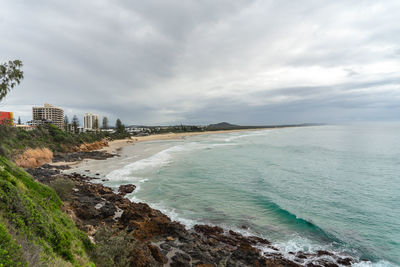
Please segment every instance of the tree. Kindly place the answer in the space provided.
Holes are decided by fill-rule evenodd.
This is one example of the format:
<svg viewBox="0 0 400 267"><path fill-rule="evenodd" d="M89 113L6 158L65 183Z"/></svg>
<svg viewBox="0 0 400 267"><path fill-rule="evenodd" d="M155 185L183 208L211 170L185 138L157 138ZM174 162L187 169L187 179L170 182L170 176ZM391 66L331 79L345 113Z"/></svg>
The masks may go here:
<svg viewBox="0 0 400 267"><path fill-rule="evenodd" d="M99 128L99 123L98 118L96 118L93 123L93 129L97 131Z"/></svg>
<svg viewBox="0 0 400 267"><path fill-rule="evenodd" d="M64 130L67 131L68 131L69 119L67 115L65 115L64 118Z"/></svg>
<svg viewBox="0 0 400 267"><path fill-rule="evenodd" d="M21 80L24 78L23 73L21 69L23 65L21 60L15 60L14 61L10 61L7 63L0 64L0 102L6 96L8 92L18 84L20 84Z"/></svg>
<svg viewBox="0 0 400 267"><path fill-rule="evenodd" d="M108 129L108 118L107 117L103 117L102 126L103 129Z"/></svg>
<svg viewBox="0 0 400 267"><path fill-rule="evenodd" d="M119 133L124 133L125 131L125 127L122 123L120 119L118 118L116 121L116 132Z"/></svg>
<svg viewBox="0 0 400 267"><path fill-rule="evenodd" d="M78 131L78 127L80 126L80 123L78 117L75 115L74 114L72 121L72 126L75 133L78 133L79 129Z"/></svg>
<svg viewBox="0 0 400 267"><path fill-rule="evenodd" d="M22 118L18 117L18 125L19 125L23 124L21 123L21 119Z"/></svg>

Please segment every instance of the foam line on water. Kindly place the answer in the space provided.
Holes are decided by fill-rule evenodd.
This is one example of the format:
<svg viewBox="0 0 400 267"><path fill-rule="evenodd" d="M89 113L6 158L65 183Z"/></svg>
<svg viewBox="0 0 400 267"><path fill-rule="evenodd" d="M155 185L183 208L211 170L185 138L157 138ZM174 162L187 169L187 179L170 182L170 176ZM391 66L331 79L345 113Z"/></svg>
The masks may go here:
<svg viewBox="0 0 400 267"><path fill-rule="evenodd" d="M187 152L195 150L208 149L221 146L228 146L236 144L224 143L211 144L195 142L180 144L161 151L147 158L133 162L119 169L113 171L106 175L106 178L112 181L134 181L132 175L136 172L149 169L158 169L172 162L173 154L181 152Z"/></svg>
<svg viewBox="0 0 400 267"><path fill-rule="evenodd" d="M287 241L274 243L272 245L279 249L279 252L282 253L285 258L303 265L323 259L327 259L334 262L336 258L345 258L349 257L354 259L352 266L361 267L400 267L397 265L395 265L387 261L381 260L377 262L365 261L361 261L359 258L349 255L347 251L334 248L330 245L324 245L317 243L313 242L306 238L297 235ZM325 255L312 257L303 262L298 262L296 258L295 253L299 252L312 253L316 253L319 251L327 251L333 254L333 256ZM257 247L265 254L274 253L274 251L267 247ZM342 265L339 264L339 266L344 266Z"/></svg>
<svg viewBox="0 0 400 267"><path fill-rule="evenodd" d="M136 171L142 170L148 168L159 168L169 163L171 159L171 152L178 151L182 150L182 146L178 145L161 151L147 158L140 160L134 162L127 165L122 168L113 171L106 175L106 178L110 180L117 180L123 181L132 180L132 173Z"/></svg>
<svg viewBox="0 0 400 267"><path fill-rule="evenodd" d="M164 214L168 216L172 221L176 221L179 222L187 228L185 229L189 229L191 228L195 225L200 223L199 221L184 218L179 215L176 211L175 209L165 208L161 203L155 204L157 203L151 203L144 201L140 199L135 196L132 196L128 198L133 202L142 202L147 204L152 208L158 210L159 210Z"/></svg>
<svg viewBox="0 0 400 267"><path fill-rule="evenodd" d="M269 130L261 130L263 131L258 131L250 132L243 134L238 135L236 134L232 134L227 138L223 139L227 142L230 142L234 140L243 138L250 137L260 136L267 135L269 132Z"/></svg>

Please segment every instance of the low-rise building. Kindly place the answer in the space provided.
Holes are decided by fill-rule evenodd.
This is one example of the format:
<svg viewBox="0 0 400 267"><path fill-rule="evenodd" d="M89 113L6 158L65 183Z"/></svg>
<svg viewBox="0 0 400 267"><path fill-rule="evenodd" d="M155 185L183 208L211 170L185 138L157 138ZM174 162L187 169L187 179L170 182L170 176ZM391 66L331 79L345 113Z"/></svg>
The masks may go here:
<svg viewBox="0 0 400 267"><path fill-rule="evenodd" d="M21 129L23 129L27 131L30 131L36 128L33 126L22 124L16 124L15 127Z"/></svg>

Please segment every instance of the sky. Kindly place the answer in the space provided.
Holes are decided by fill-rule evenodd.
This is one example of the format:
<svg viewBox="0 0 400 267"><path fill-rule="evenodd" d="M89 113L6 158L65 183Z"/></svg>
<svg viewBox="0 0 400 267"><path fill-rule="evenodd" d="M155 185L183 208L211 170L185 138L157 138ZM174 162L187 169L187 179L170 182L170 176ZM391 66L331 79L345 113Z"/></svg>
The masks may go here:
<svg viewBox="0 0 400 267"><path fill-rule="evenodd" d="M81 118L86 111L108 117L111 123L118 117L126 124L158 125L189 124L206 124L224 121L244 125L263 125L297 123L335 123L367 121L395 121L400 119L400 0L377 1L373 0L259 0L148 0L144 1L120 0L34 0L0 0L0 63L16 59L23 60L24 81L0 103L0 110L12 111L24 121L32 119L32 107L48 103L61 107L70 118L75 114Z"/></svg>

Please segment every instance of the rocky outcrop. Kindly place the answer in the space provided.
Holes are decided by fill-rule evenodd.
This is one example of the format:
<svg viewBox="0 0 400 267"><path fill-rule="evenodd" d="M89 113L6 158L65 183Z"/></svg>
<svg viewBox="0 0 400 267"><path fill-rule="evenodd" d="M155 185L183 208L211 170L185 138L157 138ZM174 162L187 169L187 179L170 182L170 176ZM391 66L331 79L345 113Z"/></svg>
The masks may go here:
<svg viewBox="0 0 400 267"><path fill-rule="evenodd" d="M111 157L117 156L118 155L111 154L104 151L78 151L80 152L64 153L55 153L53 157L53 162L71 162L80 161L84 159L104 160Z"/></svg>
<svg viewBox="0 0 400 267"><path fill-rule="evenodd" d="M100 227L107 227L122 232L124 236L129 236L130 247L129 258L131 266L195 266L199 267L220 266L262 266L281 267L288 266L292 267L303 266L329 266L348 265L352 263L352 259L348 257L341 257L334 255L327 251L319 251L315 253L293 253L293 261L286 259L282 253L267 240L256 236L244 236L234 231L228 231L218 226L196 225L191 229L187 230L182 224L172 221L168 216L144 203L135 203L130 201L121 194L114 193L112 189L99 184L90 183L89 178L76 174L70 175L57 174L51 179L66 178L75 183L69 200L64 202L64 209L76 223L79 228L86 232L93 241L96 233ZM120 188L120 192L133 192L134 186L127 186ZM262 253L260 247L267 249L269 253Z"/></svg>
<svg viewBox="0 0 400 267"><path fill-rule="evenodd" d="M86 158L95 159L104 159L115 156L112 154L110 154L103 151L95 151L108 146L108 140L103 140L91 143L85 143L78 146L71 147L64 144L60 144L64 151L70 151L67 153L53 153L50 149L46 148L28 148L22 151L15 151L13 160L19 167L26 168L36 168L48 163L55 162L63 161L68 162L79 161Z"/></svg>
<svg viewBox="0 0 400 267"><path fill-rule="evenodd" d="M87 143L81 144L81 145L74 148L73 149L74 152L85 151L90 151L102 149L104 147L108 146L108 141L106 140L103 140L99 141L91 143Z"/></svg>
<svg viewBox="0 0 400 267"><path fill-rule="evenodd" d="M121 185L118 190L119 194L123 196L125 196L125 195L133 192L136 188L136 186L132 184L128 184L126 185Z"/></svg>
<svg viewBox="0 0 400 267"><path fill-rule="evenodd" d="M14 158L14 162L20 167L25 168L35 168L40 166L46 163L50 163L52 160L53 156L53 152L46 148L37 148L33 149L31 148L27 148L22 154L18 155Z"/></svg>

